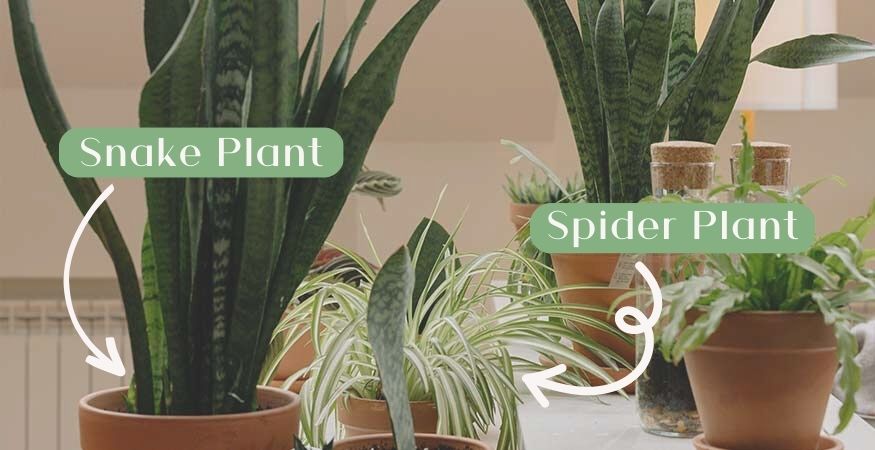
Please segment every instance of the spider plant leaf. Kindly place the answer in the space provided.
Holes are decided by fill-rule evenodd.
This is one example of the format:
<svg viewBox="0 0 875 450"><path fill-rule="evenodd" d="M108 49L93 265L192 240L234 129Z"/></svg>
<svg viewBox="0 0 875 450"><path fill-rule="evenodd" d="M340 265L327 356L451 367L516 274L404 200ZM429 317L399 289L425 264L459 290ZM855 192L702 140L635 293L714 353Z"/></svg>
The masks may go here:
<svg viewBox="0 0 875 450"><path fill-rule="evenodd" d="M696 88L692 95L683 125L679 135L684 139L716 143L722 133L734 107L745 77L749 63L754 21L758 5L757 0L739 0L731 3L731 14L728 18L729 25L711 50Z"/></svg>
<svg viewBox="0 0 875 450"><path fill-rule="evenodd" d="M15 52L22 81L30 108L49 155L77 207L84 214L102 193L94 178L75 178L68 175L62 170L59 161L59 141L69 127L63 108L58 99L44 60L40 43L27 0L10 0L9 8ZM140 388L136 390L138 411L141 415L154 413L153 408L151 370L145 316L137 273L129 250L108 205L104 205L96 211L89 224L111 257L118 280L127 321L131 345L133 350L134 381Z"/></svg>
<svg viewBox="0 0 875 450"><path fill-rule="evenodd" d="M254 127L293 127L295 105L297 101L297 92L299 67L298 54L298 0L261 0L253 2L254 21L258 26L253 27L252 44L252 79L250 107L248 108L247 125Z"/></svg>
<svg viewBox="0 0 875 450"><path fill-rule="evenodd" d="M366 0L362 5L357 16L350 27L331 63L320 87L315 97L312 110L308 119L308 126L317 127L331 127L335 122L339 105L341 101L353 52L360 33L364 26L377 0Z"/></svg>
<svg viewBox="0 0 875 450"><path fill-rule="evenodd" d="M177 38L189 14L190 0L144 0L144 36L147 60L150 71L155 69L168 52Z"/></svg>
<svg viewBox="0 0 875 450"><path fill-rule="evenodd" d="M400 450L412 450L416 449L413 431L413 422L410 410L404 364L403 344L406 312L413 293L414 273L407 247L402 247L389 258L377 276L371 294L367 312L368 336L378 366L381 379L382 392L388 404L396 447Z"/></svg>
<svg viewBox="0 0 875 450"><path fill-rule="evenodd" d="M655 1L653 0L624 0L623 5L624 12L623 15L624 19L625 39L627 48L627 52L630 57L630 64L633 60L631 56L636 54L636 47L638 42L647 42L647 38L641 35L646 20L651 7Z"/></svg>
<svg viewBox="0 0 875 450"><path fill-rule="evenodd" d="M609 180L606 175L608 166L607 149L603 133L601 105L591 93L597 91L599 87L594 70L594 58L588 58L581 32L568 5L564 2L544 0L525 0L529 7L543 36L555 70L571 124L579 154L584 177L591 200L601 202L609 200ZM586 61L593 61L590 65Z"/></svg>
<svg viewBox="0 0 875 450"><path fill-rule="evenodd" d="M595 42L597 76L608 137L610 185L610 202L637 201L637 199L626 198L628 187L622 178L629 175L628 170L632 163L627 132L629 126L630 88L629 63L626 49L623 25L621 0L606 0L598 17Z"/></svg>
<svg viewBox="0 0 875 450"><path fill-rule="evenodd" d="M875 57L875 44L854 37L837 34L827 34L825 35L812 35L788 41L765 50L751 60L783 68L799 69L850 62Z"/></svg>
<svg viewBox="0 0 875 450"><path fill-rule="evenodd" d="M656 0L647 16L640 33L640 41L636 47L634 61L632 65L630 85L628 131L630 152L648 148L650 143L649 131L655 114L665 78L674 13L674 0ZM634 160L629 162L634 166L623 168L631 174L636 173L645 178L649 175L650 165L649 151L644 151L636 169ZM640 191L636 196L643 197L645 193Z"/></svg>

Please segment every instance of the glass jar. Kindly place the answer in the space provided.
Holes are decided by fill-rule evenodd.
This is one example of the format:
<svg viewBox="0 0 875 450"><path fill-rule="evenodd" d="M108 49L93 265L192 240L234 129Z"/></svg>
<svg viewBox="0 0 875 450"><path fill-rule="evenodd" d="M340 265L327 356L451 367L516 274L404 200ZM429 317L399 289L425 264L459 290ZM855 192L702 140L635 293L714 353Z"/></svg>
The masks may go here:
<svg viewBox="0 0 875 450"><path fill-rule="evenodd" d="M750 144L754 151L753 181L759 184L766 189L783 193L790 192L791 147L785 144L769 142L754 142ZM742 144L735 144L732 149L731 170L733 183L738 183L739 162L741 153L743 148Z"/></svg>
<svg viewBox="0 0 875 450"><path fill-rule="evenodd" d="M637 381L636 392L639 419L643 430L653 434L671 437L691 437L701 433L702 429L684 362L675 364L664 359L661 350L661 328L666 319L664 314L653 331L656 339L654 352L648 367ZM651 179L654 198L676 196L688 199L706 200L713 184L715 165L715 147L710 144L694 142L665 142L652 145ZM699 259L694 255L662 254L651 254L643 257L643 262L650 270L661 286L685 279L699 272ZM638 308L648 316L652 310L652 298L643 279L636 277L636 288L642 292L636 298ZM636 337L636 354L638 363L644 350L644 339L642 334ZM663 312L668 307L664 303Z"/></svg>

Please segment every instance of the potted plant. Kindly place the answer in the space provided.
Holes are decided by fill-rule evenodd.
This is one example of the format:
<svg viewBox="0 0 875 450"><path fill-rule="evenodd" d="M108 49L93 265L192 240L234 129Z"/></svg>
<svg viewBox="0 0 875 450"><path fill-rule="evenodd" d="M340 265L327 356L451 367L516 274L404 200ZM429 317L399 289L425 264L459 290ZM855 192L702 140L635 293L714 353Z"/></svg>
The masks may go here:
<svg viewBox="0 0 875 450"><path fill-rule="evenodd" d="M133 356L134 375L131 387L91 394L80 401L80 432L82 449L290 449L298 428L299 398L292 393L256 386L272 332L339 214L379 126L392 103L400 67L416 35L439 0L419 0L394 27L347 82L351 50L375 2L365 1L320 84L320 61L313 58L307 82L302 81L306 62L314 44L321 55L322 32L319 26L302 53L298 52L297 1L198 0L171 8L159 1L149 0L145 4L146 54L152 74L143 90L140 103L141 127L277 127L306 126L334 128L345 140L344 166L335 176L321 180L251 179L146 179L148 218L142 246L143 289L126 245L108 206L99 207L90 225L112 258L122 294ZM60 171L58 144L68 125L46 70L27 0L11 0L10 7L18 65L33 114L51 156L75 202L84 214L101 194L95 179L73 178Z"/></svg>
<svg viewBox="0 0 875 450"><path fill-rule="evenodd" d="M578 0L579 21L565 1L526 0L550 54L572 127L589 202L634 203L650 194L649 145L666 139L716 143L731 114L751 59L751 45L768 15L775 0L722 0L700 49L695 39L695 0ZM755 61L783 67L801 68L865 58L873 55L873 45L846 35L807 36L775 47L756 57ZM621 254L552 255L559 284L611 284ZM629 285L624 280L614 280L615 292L565 291L563 301L606 306ZM591 336L631 360L635 357L632 348L625 343L593 332Z"/></svg>
<svg viewBox="0 0 875 450"><path fill-rule="evenodd" d="M579 332L563 325L565 320L593 323L584 313L593 308L544 302L541 297L560 290L543 282L527 293L493 282L508 275L509 262L523 257L510 249L478 256L459 253L452 244L452 235L431 219L424 220L405 246L416 273L402 286L411 293L404 295L406 313L393 312L393 317L402 322L402 386L409 395L408 405L416 431L476 438L490 426L500 426L499 450L521 449L517 390L513 382L515 371L537 369L538 361L510 354L509 344L523 344L554 361L560 359L576 369L586 369L604 380L610 377L594 363L560 343L561 337L593 350L603 360L618 365L619 356L593 342ZM391 404L387 402L387 379L378 369L380 357L372 339L373 323L364 319L374 311L382 275L390 268L391 258L378 273L362 265L365 281L357 287L341 283L312 280L316 286L301 286L316 293L290 314L286 326L320 322L324 329L313 335L317 356L302 389L302 434L309 444L325 443L329 418L335 413L347 436L391 432ZM484 311L483 300L495 296L509 297L510 305L492 314ZM568 383L589 384L574 371L566 372Z"/></svg>
<svg viewBox="0 0 875 450"><path fill-rule="evenodd" d="M875 300L875 272L865 266L875 255L875 251L863 248L861 242L875 226L875 201L866 215L849 220L840 230L820 238L803 254L706 255L700 273L662 289L668 308L661 338L664 358L675 363L685 360L696 404L705 432L694 441L698 449L722 448L737 450L766 448L778 450L839 449L842 445L833 438L820 436L827 400L832 389L838 363L844 367L838 383L847 398L841 409L837 433L846 427L855 411L854 395L860 385L860 369L854 359L858 351L857 341L849 329L862 318L847 309L851 302ZM742 164L742 184L724 187L736 200L743 200L753 195L768 196L779 202L798 202L813 184L787 194L765 189L750 181L752 150L748 148Z"/></svg>

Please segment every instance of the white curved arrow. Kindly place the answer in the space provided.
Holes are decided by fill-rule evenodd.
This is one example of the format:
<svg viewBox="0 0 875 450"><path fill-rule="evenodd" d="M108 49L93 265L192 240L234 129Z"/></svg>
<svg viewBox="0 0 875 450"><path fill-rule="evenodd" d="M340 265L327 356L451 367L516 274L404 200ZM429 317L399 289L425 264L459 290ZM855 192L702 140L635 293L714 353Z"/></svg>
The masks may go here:
<svg viewBox="0 0 875 450"><path fill-rule="evenodd" d="M654 336L653 329L660 316L662 308L662 295L659 285L650 271L642 262L637 262L635 266L644 279L652 293L653 301L653 310L650 317L646 317L642 311L630 306L620 308L615 315L615 322L618 328L625 333L633 335L644 334L645 338L645 348L637 367L625 377L612 383L601 386L572 386L556 382L550 379L565 372L567 368L565 364L560 364L552 368L537 372L523 375L522 380L540 405L546 409L550 403L542 391L544 389L579 396L595 396L607 394L624 388L634 382L643 374L650 362L654 349ZM624 318L632 316L638 325L629 325Z"/></svg>
<svg viewBox="0 0 875 450"><path fill-rule="evenodd" d="M103 353L88 337L81 326L74 310L70 290L69 276L74 253L79 240L93 215L114 190L114 185L109 185L97 199L84 216L73 237L66 256L63 275L63 287L67 310L74 328L81 339L93 354L86 357L86 363L98 369L119 377L123 377L126 371L118 351L114 337L106 337L106 343L109 356Z"/></svg>

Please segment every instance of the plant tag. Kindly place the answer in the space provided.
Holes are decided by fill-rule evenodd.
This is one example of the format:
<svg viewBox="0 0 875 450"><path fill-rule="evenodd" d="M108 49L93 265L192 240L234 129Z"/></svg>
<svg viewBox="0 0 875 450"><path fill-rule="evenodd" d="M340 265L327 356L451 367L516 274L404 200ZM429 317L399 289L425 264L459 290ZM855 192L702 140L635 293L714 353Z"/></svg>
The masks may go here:
<svg viewBox="0 0 875 450"><path fill-rule="evenodd" d="M609 287L619 289L629 289L636 273L635 264L641 260L641 255L637 254L621 254L613 273Z"/></svg>

